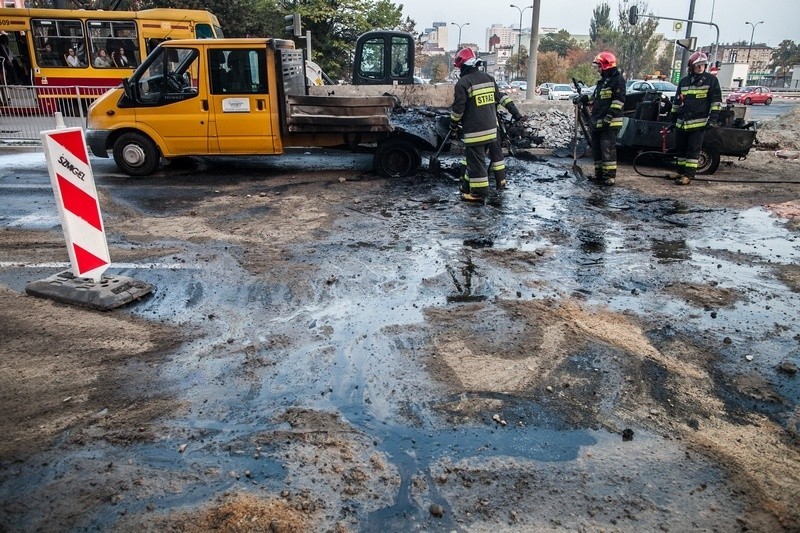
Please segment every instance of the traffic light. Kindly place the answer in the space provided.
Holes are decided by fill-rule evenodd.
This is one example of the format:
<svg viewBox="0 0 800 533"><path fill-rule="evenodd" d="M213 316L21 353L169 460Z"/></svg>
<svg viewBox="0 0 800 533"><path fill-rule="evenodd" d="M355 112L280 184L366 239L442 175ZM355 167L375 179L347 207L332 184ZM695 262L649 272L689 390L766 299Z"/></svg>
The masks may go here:
<svg viewBox="0 0 800 533"><path fill-rule="evenodd" d="M690 51L695 51L697 38L695 37L688 37L690 38L676 40L677 45Z"/></svg>
<svg viewBox="0 0 800 533"><path fill-rule="evenodd" d="M301 19L300 15L296 13L288 15L284 17L286 25L285 27L285 31L298 37L302 36Z"/></svg>
<svg viewBox="0 0 800 533"><path fill-rule="evenodd" d="M628 19L630 25L636 25L638 21L638 6L635 5L630 7Z"/></svg>

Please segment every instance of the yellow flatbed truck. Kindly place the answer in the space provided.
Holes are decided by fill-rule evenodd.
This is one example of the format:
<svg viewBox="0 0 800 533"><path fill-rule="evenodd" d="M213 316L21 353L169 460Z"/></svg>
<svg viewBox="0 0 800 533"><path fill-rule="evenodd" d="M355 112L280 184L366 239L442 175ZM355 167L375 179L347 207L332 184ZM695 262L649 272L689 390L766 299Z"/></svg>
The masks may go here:
<svg viewBox="0 0 800 533"><path fill-rule="evenodd" d="M307 94L303 53L290 40L263 38L259 39L200 39L167 41L158 46L121 86L104 94L91 105L87 119L87 141L94 156L105 157L111 152L118 167L130 175L145 176L155 171L162 157L233 155L276 155L291 147L329 147L374 152L375 170L388 176L405 176L417 171L421 162L420 149L434 149L436 140L426 139L392 125L391 114L398 101L393 96L311 96Z"/></svg>

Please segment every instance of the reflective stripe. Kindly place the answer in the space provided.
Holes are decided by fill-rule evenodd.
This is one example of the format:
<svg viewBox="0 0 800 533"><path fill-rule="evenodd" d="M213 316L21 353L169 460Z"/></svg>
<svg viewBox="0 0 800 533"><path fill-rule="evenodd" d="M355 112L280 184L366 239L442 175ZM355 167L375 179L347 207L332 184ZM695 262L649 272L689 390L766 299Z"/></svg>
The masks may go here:
<svg viewBox="0 0 800 533"><path fill-rule="evenodd" d="M506 166L504 161L499 162L491 163L489 168L493 171L498 171L503 170L507 167Z"/></svg>
<svg viewBox="0 0 800 533"><path fill-rule="evenodd" d="M507 95L506 95L502 97L500 101L500 105L502 105L505 107L508 102L513 100L511 98L511 97Z"/></svg>
<svg viewBox="0 0 800 533"><path fill-rule="evenodd" d="M618 100L613 100L610 106L611 109L615 109L619 110L623 109L623 105L624 106L623 102Z"/></svg>
<svg viewBox="0 0 800 533"><path fill-rule="evenodd" d="M479 132L465 133L463 137L464 144L474 144L485 143L496 139L497 135L497 130L498 129L494 128L489 130L484 130Z"/></svg>
<svg viewBox="0 0 800 533"><path fill-rule="evenodd" d="M470 178L469 183L470 189L486 188L489 187L489 181L488 176L483 176L485 177Z"/></svg>
<svg viewBox="0 0 800 533"><path fill-rule="evenodd" d="M603 171L612 170L616 170L617 168L617 163L615 162L603 162L601 167Z"/></svg>
<svg viewBox="0 0 800 533"><path fill-rule="evenodd" d="M621 127L623 123L623 118L621 117L614 117L610 122L609 126L613 128Z"/></svg>
<svg viewBox="0 0 800 533"><path fill-rule="evenodd" d="M451 120L455 122L459 122L463 116L463 113L456 113L451 111L450 118Z"/></svg>

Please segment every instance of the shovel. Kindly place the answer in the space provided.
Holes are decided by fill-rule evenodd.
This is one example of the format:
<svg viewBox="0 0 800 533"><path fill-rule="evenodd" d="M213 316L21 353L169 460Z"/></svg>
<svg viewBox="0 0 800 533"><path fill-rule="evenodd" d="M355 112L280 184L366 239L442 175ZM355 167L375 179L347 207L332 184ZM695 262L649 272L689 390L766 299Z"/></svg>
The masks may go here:
<svg viewBox="0 0 800 533"><path fill-rule="evenodd" d="M582 180L587 180L583 172L581 167L577 163L577 152L578 140L577 135L579 124L579 115L580 111L579 108L581 105L580 103L574 106L575 110L575 122L573 130L573 136L572 140L573 144L573 164L572 169L573 173L577 179Z"/></svg>
<svg viewBox="0 0 800 533"><path fill-rule="evenodd" d="M448 130L441 144L435 153L429 160L428 170L437 178L441 176L441 164L438 158L442 151L445 145L448 141L451 135L452 130Z"/></svg>

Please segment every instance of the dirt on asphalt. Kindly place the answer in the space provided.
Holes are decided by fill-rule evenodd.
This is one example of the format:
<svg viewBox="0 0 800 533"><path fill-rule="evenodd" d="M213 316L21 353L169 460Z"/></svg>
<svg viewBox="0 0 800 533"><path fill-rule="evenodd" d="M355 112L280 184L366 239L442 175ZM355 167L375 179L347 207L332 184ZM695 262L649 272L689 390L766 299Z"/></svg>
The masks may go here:
<svg viewBox="0 0 800 533"><path fill-rule="evenodd" d="M592 279L614 269L614 284L583 291L545 278L572 237L559 212L523 246L497 246L503 222L491 214L492 206L467 206L437 193L456 186L421 176L400 184L350 170L291 169L231 182L200 181L198 198L134 200L114 190L123 180L99 181L112 259L125 263L172 262L192 269L192 281L178 277L180 266L165 274L156 296L108 314L28 296L17 286L0 285L0 502L0 531L93 529L190 531L555 530L800 530L800 410L796 400L800 333L794 305L800 292L800 265L769 263L743 250L709 251L720 264L746 264L785 289L779 293L757 280L734 287L688 274L649 288L660 307L619 309L613 291L635 296L645 291L624 281L649 265L598 262L597 256L638 244L577 234ZM677 207L676 229L709 210L731 224L752 208L765 207L793 243L800 228L800 186L766 182L800 180L800 161L778 156L780 150L796 150L796 119L764 129L769 150L754 150L745 162L726 158L715 177L748 183L703 182L680 188L665 179L643 178L622 164L614 193L624 190L625 207L590 189L582 216L602 211L609 228L632 209L662 201ZM29 230L5 226L0 233L0 250L6 261L25 265L65 261L61 229ZM694 320L747 308L752 303L788 308L784 319L765 330L745 331L735 326L686 326ZM774 346L781 367L740 368L765 346ZM461 240L469 246L440 263L429 242ZM573 161L549 158L539 164L554 176L567 175ZM511 194L521 195L522 167L510 165ZM415 253L418 272L396 260ZM632 223L647 235L648 217ZM568 194L557 189L547 196L555 202ZM357 271L345 267L366 253Z"/></svg>

